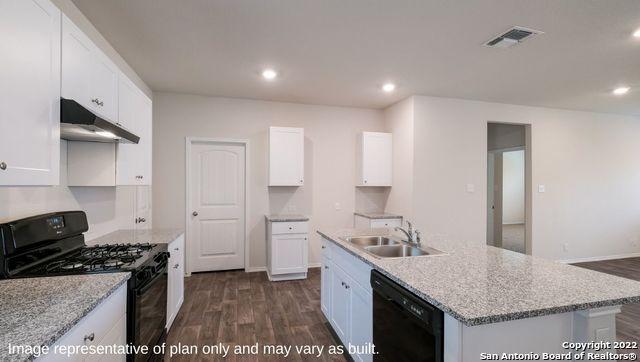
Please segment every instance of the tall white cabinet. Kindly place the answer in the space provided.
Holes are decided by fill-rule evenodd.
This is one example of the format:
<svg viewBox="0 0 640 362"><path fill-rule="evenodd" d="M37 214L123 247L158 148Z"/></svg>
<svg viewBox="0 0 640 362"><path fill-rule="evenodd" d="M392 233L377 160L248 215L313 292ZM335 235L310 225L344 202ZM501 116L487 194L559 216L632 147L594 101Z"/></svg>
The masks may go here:
<svg viewBox="0 0 640 362"><path fill-rule="evenodd" d="M392 133L370 132L362 132L358 138L357 169L357 177L358 186L392 186Z"/></svg>
<svg viewBox="0 0 640 362"><path fill-rule="evenodd" d="M59 162L60 138L59 131L60 63L61 46L60 41L61 12L49 0L1 0L0 5L0 165L0 186L9 185L55 185L59 183Z"/></svg>
<svg viewBox="0 0 640 362"><path fill-rule="evenodd" d="M270 127L269 134L269 186L302 186L304 183L304 128L280 127Z"/></svg>

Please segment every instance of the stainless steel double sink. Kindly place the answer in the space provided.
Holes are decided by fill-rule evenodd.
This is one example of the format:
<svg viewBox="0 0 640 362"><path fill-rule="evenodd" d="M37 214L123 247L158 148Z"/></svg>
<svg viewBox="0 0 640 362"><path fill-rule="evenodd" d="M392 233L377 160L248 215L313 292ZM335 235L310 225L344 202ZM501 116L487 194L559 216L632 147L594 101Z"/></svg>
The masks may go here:
<svg viewBox="0 0 640 362"><path fill-rule="evenodd" d="M444 254L444 252L432 248L416 246L407 242L390 237L384 236L354 236L344 238L344 240L365 251L379 258L398 258L418 256L427 256Z"/></svg>

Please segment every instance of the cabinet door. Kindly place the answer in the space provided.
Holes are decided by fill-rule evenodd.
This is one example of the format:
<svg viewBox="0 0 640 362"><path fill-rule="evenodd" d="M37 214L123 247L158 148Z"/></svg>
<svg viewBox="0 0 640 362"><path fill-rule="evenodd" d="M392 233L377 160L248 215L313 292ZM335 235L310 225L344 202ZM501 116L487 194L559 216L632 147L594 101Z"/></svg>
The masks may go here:
<svg viewBox="0 0 640 362"><path fill-rule="evenodd" d="M140 90L139 92L138 105L139 113L137 134L140 138L139 144L137 145L139 149L138 153L136 171L137 169L137 181L139 185L151 185L152 175L152 101L145 96Z"/></svg>
<svg viewBox="0 0 640 362"><path fill-rule="evenodd" d="M327 319L329 320L331 315L331 289L332 267L331 262L327 258L323 256L321 264L321 309Z"/></svg>
<svg viewBox="0 0 640 362"><path fill-rule="evenodd" d="M392 134L388 133L370 132L363 132L362 147L362 185L367 186L391 186L392 182Z"/></svg>
<svg viewBox="0 0 640 362"><path fill-rule="evenodd" d="M349 285L350 278L338 267L333 264L331 282L331 290L330 294L331 302L330 311L331 315L330 322L336 333L344 345L348 345L350 338L350 328L351 296L351 289L346 287Z"/></svg>
<svg viewBox="0 0 640 362"><path fill-rule="evenodd" d="M178 313L183 302L184 284L184 236L181 236L168 245L168 250L170 254L169 264L167 310L167 328L170 328Z"/></svg>
<svg viewBox="0 0 640 362"><path fill-rule="evenodd" d="M373 319L372 310L372 295L356 283L349 284L351 292L350 315L350 343L358 347L360 351L364 351L364 347L373 343L372 328ZM372 361L372 354L356 354L351 356L357 361Z"/></svg>
<svg viewBox="0 0 640 362"><path fill-rule="evenodd" d="M60 146L59 123L60 71L60 33L61 13L53 4L46 0L2 0L0 4L0 73L0 174L0 185L59 185L59 158Z"/></svg>
<svg viewBox="0 0 640 362"><path fill-rule="evenodd" d="M125 128L133 133L137 134L137 121L138 123L136 99L137 97L135 85L122 75L120 77L118 91L118 124ZM117 185L137 185L136 169L139 145L133 144L122 143L117 145Z"/></svg>
<svg viewBox="0 0 640 362"><path fill-rule="evenodd" d="M269 155L269 186L301 186L304 182L304 130L301 128L277 127L270 127L269 146L270 150Z"/></svg>
<svg viewBox="0 0 640 362"><path fill-rule="evenodd" d="M92 102L91 85L91 73L93 70L93 55L92 51L93 45L87 36L65 16L63 16L62 25L62 78L61 89L62 97L68 99L72 99L89 109L93 109L96 104Z"/></svg>
<svg viewBox="0 0 640 362"><path fill-rule="evenodd" d="M127 78L121 73L118 89L118 123L141 138L138 144L131 144L123 143L118 145L117 168L117 179L118 185L151 185L152 161L152 101Z"/></svg>
<svg viewBox="0 0 640 362"><path fill-rule="evenodd" d="M307 234L280 234L272 236L272 274L305 273L308 268L308 239Z"/></svg>
<svg viewBox="0 0 640 362"><path fill-rule="evenodd" d="M137 186L136 189L136 198L135 225L135 230L145 230L151 228L151 192L150 187L146 186Z"/></svg>
<svg viewBox="0 0 640 362"><path fill-rule="evenodd" d="M108 120L114 122L117 120L118 110L118 84L119 72L117 68L97 47L93 46L93 54L91 72L91 96L93 100L92 105L95 112Z"/></svg>

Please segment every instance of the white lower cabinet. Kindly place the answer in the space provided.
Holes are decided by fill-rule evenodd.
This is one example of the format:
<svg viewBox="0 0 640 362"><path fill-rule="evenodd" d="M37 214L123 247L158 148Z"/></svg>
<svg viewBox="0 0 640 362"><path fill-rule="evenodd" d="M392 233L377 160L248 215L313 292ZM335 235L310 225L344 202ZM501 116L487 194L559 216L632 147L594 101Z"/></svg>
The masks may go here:
<svg viewBox="0 0 640 362"><path fill-rule="evenodd" d="M358 348L359 351L354 350L351 355L355 361L372 361L373 355L359 352L366 351L373 342L373 316L372 312L373 302L371 287L368 283L371 267L336 245L326 240L322 240L323 248L321 278L321 309L339 338L346 348Z"/></svg>
<svg viewBox="0 0 640 362"><path fill-rule="evenodd" d="M50 349L49 354L43 356L37 361L93 361L97 360L112 361L125 361L127 355L84 355L76 354L69 357L65 353L55 354L56 346L109 346L114 344L121 345L126 345L126 318L127 286L126 283L117 289L114 293L101 303L92 311L82 319L69 331L58 340Z"/></svg>
<svg viewBox="0 0 640 362"><path fill-rule="evenodd" d="M182 235L167 245L170 255L168 267L168 278L167 311L167 330L169 330L179 311L184 300L184 235Z"/></svg>
<svg viewBox="0 0 640 362"><path fill-rule="evenodd" d="M267 271L269 279L273 281L303 279L307 277L308 265L308 223L305 221L297 221L295 222L268 222L267 231Z"/></svg>

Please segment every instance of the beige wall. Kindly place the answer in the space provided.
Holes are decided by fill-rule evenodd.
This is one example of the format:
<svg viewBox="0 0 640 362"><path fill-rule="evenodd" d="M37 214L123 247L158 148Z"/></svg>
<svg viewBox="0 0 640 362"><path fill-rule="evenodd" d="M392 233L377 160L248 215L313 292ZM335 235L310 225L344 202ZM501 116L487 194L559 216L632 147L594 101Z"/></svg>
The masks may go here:
<svg viewBox="0 0 640 362"><path fill-rule="evenodd" d="M105 187L66 187L67 164L66 159L66 141L61 141L60 186L28 187L0 187L0 221L7 221L54 211L83 210L87 213L89 224L89 231L86 235L87 240L121 228L131 228L133 224L135 207L135 186Z"/></svg>
<svg viewBox="0 0 640 362"><path fill-rule="evenodd" d="M634 117L430 97L414 97L415 117L415 136L414 219L427 235L454 240L465 240L479 244L485 242L486 214L486 178L487 122L530 123L531 127L533 205L533 254L554 259L570 259L619 255L640 252L640 169L638 161L640 150L640 118ZM475 193L466 192L466 184L475 184ZM546 193L537 193L539 183L546 186ZM569 251L562 251L565 243Z"/></svg>
<svg viewBox="0 0 640 362"><path fill-rule="evenodd" d="M321 228L352 227L353 223L353 212L357 205L378 205L382 209L387 195L381 190L359 190L355 187L356 141L358 133L362 131L384 131L382 111L374 110L222 98L165 93L155 93L154 97L153 202L154 226L184 227L185 217L185 137L190 136L221 138L249 139L250 145L248 160L250 164L248 221L249 225L250 268L264 267L266 263L264 214L287 212L293 207L296 212L311 216L310 263L319 263L319 237L314 231ZM267 188L268 130L269 126L303 127L305 131L305 185L299 188L287 187ZM335 210L335 203L340 203L340 210Z"/></svg>
<svg viewBox="0 0 640 362"><path fill-rule="evenodd" d="M390 189L386 207L387 212L401 215L407 220L412 220L413 214L414 145L414 105L413 98L410 97L389 107L384 111L384 115L387 131L393 133L393 185Z"/></svg>

